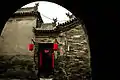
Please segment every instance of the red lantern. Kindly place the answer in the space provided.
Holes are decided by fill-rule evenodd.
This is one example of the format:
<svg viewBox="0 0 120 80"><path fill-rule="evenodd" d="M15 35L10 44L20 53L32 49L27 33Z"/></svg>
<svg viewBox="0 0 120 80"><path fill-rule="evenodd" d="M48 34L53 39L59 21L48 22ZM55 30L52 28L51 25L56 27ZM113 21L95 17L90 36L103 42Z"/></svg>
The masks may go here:
<svg viewBox="0 0 120 80"><path fill-rule="evenodd" d="M34 44L29 44L28 47L29 51L32 51L34 46Z"/></svg>
<svg viewBox="0 0 120 80"><path fill-rule="evenodd" d="M53 49L56 50L58 49L58 44L55 43L53 46Z"/></svg>

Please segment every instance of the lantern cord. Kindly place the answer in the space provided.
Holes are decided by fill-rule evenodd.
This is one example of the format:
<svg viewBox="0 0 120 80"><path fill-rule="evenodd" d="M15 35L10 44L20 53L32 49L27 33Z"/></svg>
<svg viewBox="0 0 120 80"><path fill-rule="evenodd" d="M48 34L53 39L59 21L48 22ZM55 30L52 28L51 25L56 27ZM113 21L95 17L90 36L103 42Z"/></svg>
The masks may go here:
<svg viewBox="0 0 120 80"><path fill-rule="evenodd" d="M34 38L31 39L34 44L35 44L35 41L32 39Z"/></svg>

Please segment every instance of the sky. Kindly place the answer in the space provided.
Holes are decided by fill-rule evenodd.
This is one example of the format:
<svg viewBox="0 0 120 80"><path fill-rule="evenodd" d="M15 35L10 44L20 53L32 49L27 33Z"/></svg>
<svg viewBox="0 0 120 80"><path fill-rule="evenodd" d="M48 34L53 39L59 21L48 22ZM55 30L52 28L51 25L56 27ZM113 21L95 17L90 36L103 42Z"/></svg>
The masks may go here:
<svg viewBox="0 0 120 80"><path fill-rule="evenodd" d="M43 1L36 1L38 2L34 2L27 4L21 8L29 7L33 7L35 4L36 3L40 2L39 3L38 11L39 11L44 22L45 23L50 23L54 21L52 20L50 19L57 18L59 23L62 23L70 19L64 14L69 12L71 15L72 13L63 7L57 4L51 2Z"/></svg>

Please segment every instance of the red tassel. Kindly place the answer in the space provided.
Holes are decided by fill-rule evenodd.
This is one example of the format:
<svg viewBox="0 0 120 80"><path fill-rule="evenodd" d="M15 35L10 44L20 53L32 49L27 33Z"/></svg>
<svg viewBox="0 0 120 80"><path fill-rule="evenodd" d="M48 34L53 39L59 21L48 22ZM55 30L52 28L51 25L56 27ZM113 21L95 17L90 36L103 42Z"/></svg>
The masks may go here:
<svg viewBox="0 0 120 80"><path fill-rule="evenodd" d="M57 50L58 48L58 44L55 43L53 47L54 50Z"/></svg>
<svg viewBox="0 0 120 80"><path fill-rule="evenodd" d="M40 68L42 65L42 53L40 51Z"/></svg>
<svg viewBox="0 0 120 80"><path fill-rule="evenodd" d="M32 51L34 46L34 44L29 44L28 47L29 51Z"/></svg>
<svg viewBox="0 0 120 80"><path fill-rule="evenodd" d="M52 53L52 68L54 68L54 53Z"/></svg>

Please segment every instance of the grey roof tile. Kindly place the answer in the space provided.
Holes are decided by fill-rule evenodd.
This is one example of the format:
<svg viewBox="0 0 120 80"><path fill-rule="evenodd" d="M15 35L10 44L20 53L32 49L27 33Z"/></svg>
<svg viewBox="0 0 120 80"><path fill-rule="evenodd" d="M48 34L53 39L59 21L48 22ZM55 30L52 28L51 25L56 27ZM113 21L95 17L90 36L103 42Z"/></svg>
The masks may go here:
<svg viewBox="0 0 120 80"><path fill-rule="evenodd" d="M53 27L52 23L44 23L40 26L42 27L38 30L53 30L54 27Z"/></svg>

